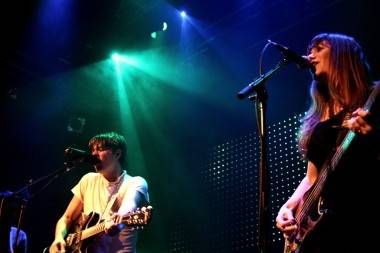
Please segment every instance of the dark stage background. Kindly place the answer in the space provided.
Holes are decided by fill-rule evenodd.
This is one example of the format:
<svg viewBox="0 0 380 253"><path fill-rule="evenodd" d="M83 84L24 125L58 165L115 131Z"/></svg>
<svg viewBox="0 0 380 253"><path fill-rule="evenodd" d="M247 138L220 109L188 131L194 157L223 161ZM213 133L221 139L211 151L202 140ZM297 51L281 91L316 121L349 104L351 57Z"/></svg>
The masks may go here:
<svg viewBox="0 0 380 253"><path fill-rule="evenodd" d="M357 38L364 48L376 78L380 72L380 51L378 47L378 5L375 1L331 0L237 0L233 1L89 0L15 0L2 3L1 14L1 122L0 126L1 166L0 190L15 191L63 166L63 150L70 146L86 149L88 139L99 132L116 131L126 135L128 143L129 173L147 178L154 212L151 222L141 234L138 247L140 253L151 252L201 253L206 252L257 252L257 168L259 148L253 103L247 100L239 101L236 96L237 92L259 75L259 56L268 38L283 44L304 55L309 40L316 34L322 32L346 33ZM304 175L305 165L298 155L295 139L299 120L308 105L309 72L290 64L268 80L269 169L271 223L267 225L270 232L270 247L272 252L280 252L282 236L274 229L274 215ZM84 173L92 171L90 167L83 165L60 176L42 190L44 182L28 190L32 197L28 201L22 226L29 236L30 253L39 252L53 241L55 223L62 214L71 196L70 190ZM263 55L263 71L270 69L281 59L281 54L270 46ZM112 60L111 53L119 52L119 60ZM179 14L186 9L187 17L183 19ZM164 21L168 29L162 31ZM156 32L156 38L151 37L151 32Z"/></svg>

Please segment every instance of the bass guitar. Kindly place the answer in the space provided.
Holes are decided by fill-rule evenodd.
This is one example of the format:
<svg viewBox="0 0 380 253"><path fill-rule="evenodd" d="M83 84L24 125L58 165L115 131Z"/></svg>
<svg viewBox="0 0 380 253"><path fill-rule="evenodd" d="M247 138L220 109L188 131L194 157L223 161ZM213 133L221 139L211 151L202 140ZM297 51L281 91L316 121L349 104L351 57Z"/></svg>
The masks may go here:
<svg viewBox="0 0 380 253"><path fill-rule="evenodd" d="M356 133L350 130L345 136L343 140L334 153L323 165L321 168L317 179L313 186L305 193L295 212L295 220L298 228L289 236L285 236L285 242L284 253L304 253L309 241L312 237L313 231L317 229L319 225L323 224L328 218L328 210L323 209L323 200L321 196L322 191L329 175L334 172L345 151L348 149L353 140L356 135ZM369 112L380 91L380 86L378 83L372 91L365 104L362 110Z"/></svg>

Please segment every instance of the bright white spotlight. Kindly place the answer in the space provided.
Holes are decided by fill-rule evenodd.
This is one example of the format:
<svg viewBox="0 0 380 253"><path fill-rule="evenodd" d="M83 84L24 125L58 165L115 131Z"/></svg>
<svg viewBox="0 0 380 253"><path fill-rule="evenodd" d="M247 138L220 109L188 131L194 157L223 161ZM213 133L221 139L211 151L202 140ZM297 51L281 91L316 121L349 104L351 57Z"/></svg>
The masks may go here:
<svg viewBox="0 0 380 253"><path fill-rule="evenodd" d="M185 11L181 11L180 14L182 18L186 18L187 15Z"/></svg>
<svg viewBox="0 0 380 253"><path fill-rule="evenodd" d="M162 31L168 30L167 29L168 26L166 22L163 22Z"/></svg>
<svg viewBox="0 0 380 253"><path fill-rule="evenodd" d="M119 60L119 56L118 53L114 53L112 54L112 58L114 61L118 61Z"/></svg>

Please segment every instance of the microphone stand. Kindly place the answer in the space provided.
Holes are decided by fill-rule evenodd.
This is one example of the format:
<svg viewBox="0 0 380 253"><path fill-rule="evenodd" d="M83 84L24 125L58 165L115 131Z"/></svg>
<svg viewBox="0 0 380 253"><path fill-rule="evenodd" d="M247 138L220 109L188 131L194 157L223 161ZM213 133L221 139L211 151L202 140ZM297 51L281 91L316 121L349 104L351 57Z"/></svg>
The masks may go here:
<svg viewBox="0 0 380 253"><path fill-rule="evenodd" d="M29 200L37 194L35 194L30 196L29 193L29 189L39 183L48 180L37 192L38 193L49 185L62 174L72 170L74 167L74 162L72 161L67 161L64 163L64 167L58 169L52 172L45 176L43 176L33 181L32 178L30 181L27 185L18 190L12 194L3 198L20 197L21 195L21 204L20 211L18 219L17 228L16 234L14 242L12 246L12 247L14 251L17 244L17 243L21 227L24 217L26 206ZM2 212L1 211L0 209L0 215Z"/></svg>
<svg viewBox="0 0 380 253"><path fill-rule="evenodd" d="M268 96L265 86L266 81L276 72L289 63L288 59L284 58L272 69L262 75L238 92L238 98L241 99L248 97L250 101L255 101L255 108L260 144L260 152L259 175L259 196L258 213L259 217L258 226L258 247L260 253L268 253L268 243L267 239L268 231L266 227L269 216L268 200L269 192L267 181L267 152L266 129L266 108Z"/></svg>

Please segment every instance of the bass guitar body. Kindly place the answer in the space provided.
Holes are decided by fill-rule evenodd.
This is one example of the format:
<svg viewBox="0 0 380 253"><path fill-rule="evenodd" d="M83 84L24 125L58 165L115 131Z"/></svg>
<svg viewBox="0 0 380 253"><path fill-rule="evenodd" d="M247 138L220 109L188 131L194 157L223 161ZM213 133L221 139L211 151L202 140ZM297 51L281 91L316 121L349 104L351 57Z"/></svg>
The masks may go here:
<svg viewBox="0 0 380 253"><path fill-rule="evenodd" d="M327 220L328 218L327 210L323 208L323 202L322 198L319 198L318 202L312 204L304 201L312 190L311 188L305 195L303 201L299 207L296 211L295 217L303 216L303 220L297 220L297 228L295 232L289 236L285 237L285 242L284 253L306 253L311 251L316 245L314 245L318 240L315 239L318 235L320 229ZM309 213L306 215L299 215L304 209L304 205L310 205L309 209L308 207Z"/></svg>
<svg viewBox="0 0 380 253"><path fill-rule="evenodd" d="M329 236L325 234L327 226L325 225L334 222L328 218L332 216L328 209L323 208L323 201L321 197L325 185L331 173L334 173L342 157L352 142L356 135L354 131L349 130L341 142L339 146L334 149L334 153L327 157L326 161L319 170L318 177L314 184L304 195L294 215L297 227L297 228L292 235L285 237L285 244L284 253L302 253L319 252L320 247L323 247L319 241L324 236ZM363 107L364 111L369 112L373 104L379 96L380 90L380 83L377 82ZM331 249L328 252L340 252L335 250Z"/></svg>

